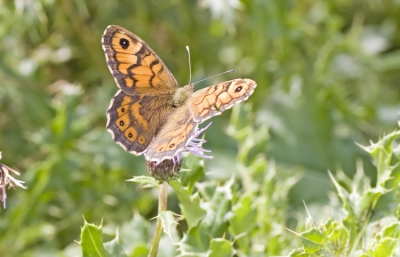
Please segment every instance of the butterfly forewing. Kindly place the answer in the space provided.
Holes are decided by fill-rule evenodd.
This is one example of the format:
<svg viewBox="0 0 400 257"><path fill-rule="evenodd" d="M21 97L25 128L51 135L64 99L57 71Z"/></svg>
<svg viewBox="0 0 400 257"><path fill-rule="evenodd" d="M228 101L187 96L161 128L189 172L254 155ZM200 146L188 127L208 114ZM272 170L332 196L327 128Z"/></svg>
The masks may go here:
<svg viewBox="0 0 400 257"><path fill-rule="evenodd" d="M107 64L118 86L123 91L128 94L173 94L178 87L176 80L172 74L163 62L149 46L140 38L131 32L121 27L114 25L109 25L105 31L102 40L103 49L105 53Z"/></svg>

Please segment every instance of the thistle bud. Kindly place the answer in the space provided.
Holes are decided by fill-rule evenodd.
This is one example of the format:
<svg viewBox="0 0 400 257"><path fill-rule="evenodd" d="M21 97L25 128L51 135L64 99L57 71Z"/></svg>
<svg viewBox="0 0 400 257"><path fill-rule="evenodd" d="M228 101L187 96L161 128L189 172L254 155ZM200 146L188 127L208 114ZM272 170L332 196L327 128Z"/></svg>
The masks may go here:
<svg viewBox="0 0 400 257"><path fill-rule="evenodd" d="M181 168L182 160L180 157L180 153L171 159L166 159L158 163L155 161L150 161L146 163L148 169L151 176L160 181L167 181L176 179L179 174Z"/></svg>

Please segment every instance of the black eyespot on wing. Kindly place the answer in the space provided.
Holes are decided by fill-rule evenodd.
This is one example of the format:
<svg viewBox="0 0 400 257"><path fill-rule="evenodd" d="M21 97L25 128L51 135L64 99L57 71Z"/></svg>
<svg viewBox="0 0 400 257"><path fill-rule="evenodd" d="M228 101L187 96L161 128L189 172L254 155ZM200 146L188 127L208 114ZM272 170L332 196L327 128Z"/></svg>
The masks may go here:
<svg viewBox="0 0 400 257"><path fill-rule="evenodd" d="M120 45L123 49L127 49L129 46L129 41L125 38L121 38L119 43Z"/></svg>
<svg viewBox="0 0 400 257"><path fill-rule="evenodd" d="M241 91L243 87L241 86L240 86L236 88L235 91L236 92L240 92Z"/></svg>
<svg viewBox="0 0 400 257"><path fill-rule="evenodd" d="M120 124L120 126L124 126L124 123L121 119Z"/></svg>
<svg viewBox="0 0 400 257"><path fill-rule="evenodd" d="M134 137L133 136L132 133L129 133L128 136L130 138Z"/></svg>

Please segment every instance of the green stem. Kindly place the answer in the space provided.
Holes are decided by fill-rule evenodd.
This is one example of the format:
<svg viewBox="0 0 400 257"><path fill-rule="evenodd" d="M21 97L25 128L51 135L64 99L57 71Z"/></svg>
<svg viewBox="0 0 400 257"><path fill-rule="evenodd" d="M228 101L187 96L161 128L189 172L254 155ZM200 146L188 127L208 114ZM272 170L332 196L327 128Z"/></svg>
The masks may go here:
<svg viewBox="0 0 400 257"><path fill-rule="evenodd" d="M147 256L152 257L156 257L157 255L158 247L161 236L163 231L162 228L162 222L160 217L158 217L157 220L156 228L152 244L149 255ZM159 214L163 211L167 211L167 203L168 183L164 182L160 185L159 190L159 199L158 214Z"/></svg>

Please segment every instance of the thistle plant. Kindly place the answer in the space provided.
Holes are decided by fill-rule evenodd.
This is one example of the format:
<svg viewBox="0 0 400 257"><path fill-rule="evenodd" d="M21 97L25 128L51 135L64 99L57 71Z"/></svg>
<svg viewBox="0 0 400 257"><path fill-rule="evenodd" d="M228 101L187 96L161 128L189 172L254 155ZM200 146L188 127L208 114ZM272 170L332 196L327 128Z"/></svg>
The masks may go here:
<svg viewBox="0 0 400 257"><path fill-rule="evenodd" d="M400 138L400 131L396 131L385 136L376 143L371 142L369 146L359 146L371 156L376 169L376 185L372 184L370 180L365 174L361 162L358 162L356 174L352 180L340 170L334 175L328 172L337 193L331 195L330 215L317 226L313 220L312 214L308 213L306 229L301 232L293 232L300 239L302 247L291 252L288 256L353 256L357 257L378 256L383 256L387 257L400 255L400 247L399 240L400 236L399 203L400 190L398 186L400 181L400 161L398 152L399 148L396 141Z"/></svg>
<svg viewBox="0 0 400 257"><path fill-rule="evenodd" d="M168 182L177 179L180 173L183 160L182 153L178 152L170 159L165 159L160 162L152 161L148 161L146 165L151 177L145 176L134 177L134 178L127 181L137 182L145 187L150 187L157 188L158 192L158 210L157 221L153 236L151 247L150 247L148 256L153 257L157 256L160 239L163 233L164 232L171 237L171 229L176 225L174 213L167 211ZM99 254L98 250L99 246L101 254L109 254L106 248L106 243L104 246L98 245L98 241L101 241L101 231L102 225L97 227L85 221L85 225L82 231L80 244L81 244L84 256L94 254ZM211 125L211 121L206 127L197 130L185 149L184 152L192 153L199 158L205 158L210 159L214 157L203 154L206 152L212 152L202 148L202 144L206 143L206 139L200 138L201 134ZM121 251L119 243L118 235L112 242L112 248L117 248L110 251ZM178 182L174 187L177 191ZM91 235L97 235L96 239ZM124 254L122 251L120 254Z"/></svg>
<svg viewBox="0 0 400 257"><path fill-rule="evenodd" d="M19 187L24 189L28 188L23 185L25 183L24 181L15 179L11 174L13 174L19 176L20 174L19 172L1 163L0 164L0 202L2 202L3 208L6 208L6 197L7 199L6 191L7 187L9 189L15 187ZM0 152L0 161L2 157L2 152Z"/></svg>
<svg viewBox="0 0 400 257"><path fill-rule="evenodd" d="M313 209L308 210L306 202L306 214L299 218L297 226L289 229L286 222L290 215L287 208L287 195L292 186L298 182L300 173L286 171L256 152L250 157L249 152L258 149L267 142L268 136L262 127L257 129L247 126L240 109L234 109L228 131L230 135L236 138L240 149L237 160L237 166L240 172L238 178L233 177L221 185L214 181L198 182L205 173L202 157L190 154L183 157L182 170L176 180L160 182L150 177L136 177L130 180L148 187L158 188L160 195L166 196L168 184L173 188L180 204L181 212L179 225L184 218L187 228L181 237L177 233L177 215L166 209L166 203L160 197L156 229L151 229L148 221L140 220L136 214L129 228L142 229L147 224L145 230L154 235L152 240L143 234L135 240L152 242L150 247L146 243L145 252L151 256L157 256L155 248L163 249L159 256L270 256L286 254L286 256L354 256L358 257L377 256L398 256L400 252L398 241L400 236L399 205L399 166L400 162L397 142L400 138L400 130L385 136L376 143L360 147L370 155L376 168L377 182L373 185L364 172L363 165L358 161L355 177L351 178L341 171L328 172L335 190L330 195L331 202L325 219L317 222L313 217ZM112 244L114 248L127 249L128 243L118 237L103 246ZM86 224L83 231L83 238L85 229L97 229L101 235L101 227ZM120 257L144 248L143 242ZM257 135L258 141L242 135L248 134ZM125 235L129 234L125 227L121 232Z"/></svg>

